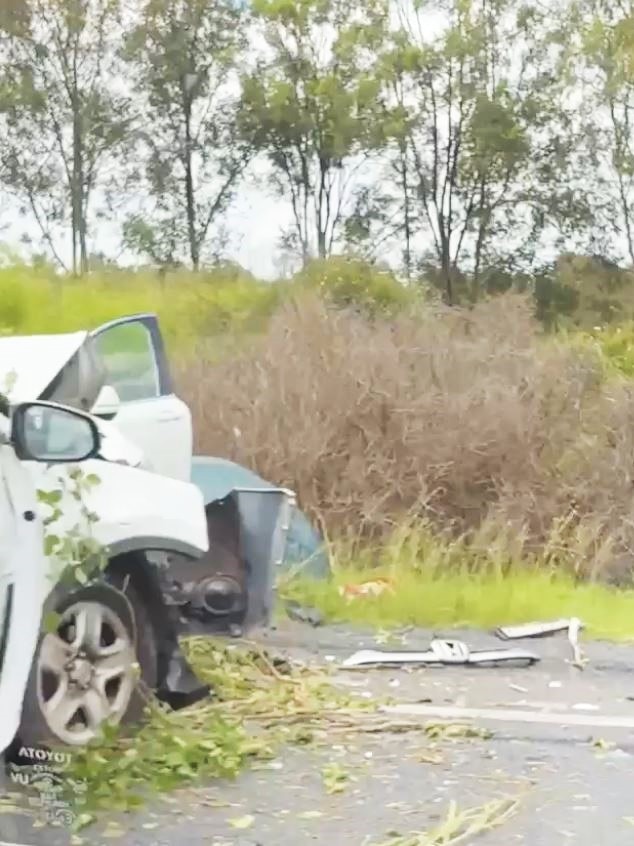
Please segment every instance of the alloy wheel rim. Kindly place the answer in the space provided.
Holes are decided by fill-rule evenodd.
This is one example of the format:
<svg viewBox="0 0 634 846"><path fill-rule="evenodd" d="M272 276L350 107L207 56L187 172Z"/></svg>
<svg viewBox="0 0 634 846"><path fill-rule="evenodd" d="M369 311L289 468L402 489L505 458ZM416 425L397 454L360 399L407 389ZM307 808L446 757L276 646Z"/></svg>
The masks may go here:
<svg viewBox="0 0 634 846"><path fill-rule="evenodd" d="M52 733L63 743L71 745L83 745L98 735L101 726L106 722L113 724L120 722L128 707L137 679L136 653L132 639L124 623L113 610L97 602L77 602L64 611L54 632L47 633L43 638L38 658L38 699L41 711Z"/></svg>

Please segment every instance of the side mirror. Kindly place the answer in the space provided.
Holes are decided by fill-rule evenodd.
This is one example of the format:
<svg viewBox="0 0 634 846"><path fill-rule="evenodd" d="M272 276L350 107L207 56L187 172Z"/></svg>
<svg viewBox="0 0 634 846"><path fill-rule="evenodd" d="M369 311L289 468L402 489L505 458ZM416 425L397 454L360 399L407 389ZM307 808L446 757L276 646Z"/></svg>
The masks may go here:
<svg viewBox="0 0 634 846"><path fill-rule="evenodd" d="M121 403L120 398L115 388L106 384L102 388L91 411L93 415L106 420L111 420L116 416L119 411Z"/></svg>
<svg viewBox="0 0 634 846"><path fill-rule="evenodd" d="M11 441L19 459L51 463L79 462L97 456L100 446L100 436L96 424L89 416L73 409L50 403L36 402L20 404L14 408L11 420Z"/></svg>

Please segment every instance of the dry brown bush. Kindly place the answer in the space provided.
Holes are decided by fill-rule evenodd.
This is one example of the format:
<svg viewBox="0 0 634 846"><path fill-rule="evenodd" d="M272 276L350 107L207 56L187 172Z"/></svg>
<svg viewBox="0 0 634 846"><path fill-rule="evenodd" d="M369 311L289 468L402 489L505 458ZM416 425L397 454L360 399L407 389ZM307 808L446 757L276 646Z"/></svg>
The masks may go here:
<svg viewBox="0 0 634 846"><path fill-rule="evenodd" d="M285 305L274 317L266 334L237 357L217 363L188 362L179 375L180 390L194 412L198 451L230 458L254 469L265 478L295 490L304 509L322 517L331 534L380 537L406 514L426 514L440 528L466 533L492 521L556 558L565 547L580 567L626 570L633 542L634 392L628 385L606 382L598 356L541 337L526 300L509 295L467 311L430 311L421 315L371 322L359 315L328 310L319 300L309 298Z"/></svg>

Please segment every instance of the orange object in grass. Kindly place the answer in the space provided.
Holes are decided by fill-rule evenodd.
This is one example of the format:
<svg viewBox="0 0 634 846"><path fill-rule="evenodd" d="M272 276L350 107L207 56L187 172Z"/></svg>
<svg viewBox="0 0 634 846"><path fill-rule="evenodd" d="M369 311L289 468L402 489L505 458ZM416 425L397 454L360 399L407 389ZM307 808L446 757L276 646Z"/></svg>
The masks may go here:
<svg viewBox="0 0 634 846"><path fill-rule="evenodd" d="M392 583L389 579L383 578L370 580L355 584L348 584L339 587L339 594L349 599L372 596L376 597L388 591L394 593L394 588Z"/></svg>

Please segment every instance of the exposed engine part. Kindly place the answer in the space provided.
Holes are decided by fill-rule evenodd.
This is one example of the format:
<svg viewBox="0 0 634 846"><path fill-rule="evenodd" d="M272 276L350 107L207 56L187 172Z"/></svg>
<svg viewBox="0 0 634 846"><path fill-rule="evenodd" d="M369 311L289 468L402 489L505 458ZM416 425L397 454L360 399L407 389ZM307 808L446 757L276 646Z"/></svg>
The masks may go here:
<svg viewBox="0 0 634 846"><path fill-rule="evenodd" d="M162 577L162 588L166 601L173 606L178 606L182 622L196 621L205 624L214 624L230 632L242 624L247 610L247 566L241 554L240 533L240 518L235 498L229 497L210 503L206 508L209 550L200 560L168 554L161 563ZM159 563L158 558L153 556L155 562Z"/></svg>
<svg viewBox="0 0 634 846"><path fill-rule="evenodd" d="M229 576L219 575L210 577L194 585L193 596L191 603L192 609L203 609L214 616L225 616L230 614L243 613L246 609L246 598L243 588L237 580Z"/></svg>
<svg viewBox="0 0 634 846"><path fill-rule="evenodd" d="M184 584L174 579L163 579L163 593L168 604L179 607L181 616L186 619L193 619L203 622L219 619L236 622L244 616L247 601L245 592L235 580L221 575L204 578L196 582L188 582Z"/></svg>

